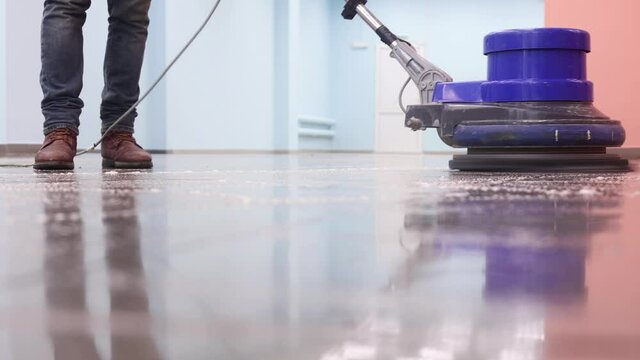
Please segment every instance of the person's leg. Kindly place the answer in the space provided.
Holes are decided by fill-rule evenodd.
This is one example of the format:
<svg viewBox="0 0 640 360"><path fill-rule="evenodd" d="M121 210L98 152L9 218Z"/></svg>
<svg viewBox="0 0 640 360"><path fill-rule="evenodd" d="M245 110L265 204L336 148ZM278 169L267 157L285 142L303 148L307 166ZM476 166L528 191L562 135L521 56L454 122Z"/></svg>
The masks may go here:
<svg viewBox="0 0 640 360"><path fill-rule="evenodd" d="M42 63L41 78L41 85L43 93L43 99L41 105L44 118L44 129L45 139L42 147L36 155L34 168L40 170L66 170L73 169L77 145L76 140L78 133L80 115L84 104L79 97L82 89L83 63L83 39L82 28L86 19L86 12L90 5L92 0L45 0L41 32L41 59Z"/></svg>
<svg viewBox="0 0 640 360"><path fill-rule="evenodd" d="M138 100L140 93L139 82L146 44L149 21L148 14L151 0L108 0L109 16L109 32L104 70L105 84L101 109L102 128L103 134L108 129ZM106 136L102 144L101 149L103 160L103 167L114 168L149 168L153 166L151 156L138 145L132 135L134 131L134 124L137 112L133 111Z"/></svg>
<svg viewBox="0 0 640 360"><path fill-rule="evenodd" d="M41 78L41 85L43 93L42 110L45 118L44 131L46 135L59 128L71 129L74 133L78 134L79 120L80 114L84 104L79 97L83 86L82 78L83 74L83 39L82 28L86 19L86 12L90 5L92 0L45 0L41 32L41 59L42 63Z"/></svg>
<svg viewBox="0 0 640 360"><path fill-rule="evenodd" d="M148 13L151 0L108 0L109 20L109 31L104 68L105 85L102 96L101 116L103 133L110 126L138 100L140 93L139 83L147 37L149 21ZM130 115L117 126L114 130L120 131L133 132L137 112L133 111Z"/></svg>

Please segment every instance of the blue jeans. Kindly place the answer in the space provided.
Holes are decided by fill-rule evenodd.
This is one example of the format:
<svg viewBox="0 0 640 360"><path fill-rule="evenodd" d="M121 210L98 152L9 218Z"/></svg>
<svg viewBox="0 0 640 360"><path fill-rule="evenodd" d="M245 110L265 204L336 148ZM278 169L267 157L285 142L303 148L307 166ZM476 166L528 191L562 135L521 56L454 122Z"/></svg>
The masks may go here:
<svg viewBox="0 0 640 360"><path fill-rule="evenodd" d="M42 111L45 117L44 128L45 135L58 128L68 128L78 133L80 115L84 104L79 97L83 86L83 34L82 29L86 19L86 12L91 4L91 0L45 0L41 36L41 58L42 62L41 83L43 92ZM149 20L148 13L151 0L108 0L109 28L104 68L104 87L100 112L103 132L132 105L138 100L140 92L139 83L148 31ZM133 132L135 119L138 114L134 111L122 122L117 126L116 130Z"/></svg>

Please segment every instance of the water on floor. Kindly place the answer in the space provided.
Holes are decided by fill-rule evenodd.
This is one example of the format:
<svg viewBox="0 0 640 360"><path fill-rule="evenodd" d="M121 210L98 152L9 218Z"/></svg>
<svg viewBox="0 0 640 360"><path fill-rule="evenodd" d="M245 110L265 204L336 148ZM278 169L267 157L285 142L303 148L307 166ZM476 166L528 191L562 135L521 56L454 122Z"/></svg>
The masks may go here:
<svg viewBox="0 0 640 360"><path fill-rule="evenodd" d="M446 170L447 156L322 154L314 155L235 155L158 155L154 171L101 171L96 155L78 159L76 172L36 173L27 169L0 169L0 359L273 359L362 360L375 359L436 360L639 359L640 351L640 174L520 174L461 174Z"/></svg>

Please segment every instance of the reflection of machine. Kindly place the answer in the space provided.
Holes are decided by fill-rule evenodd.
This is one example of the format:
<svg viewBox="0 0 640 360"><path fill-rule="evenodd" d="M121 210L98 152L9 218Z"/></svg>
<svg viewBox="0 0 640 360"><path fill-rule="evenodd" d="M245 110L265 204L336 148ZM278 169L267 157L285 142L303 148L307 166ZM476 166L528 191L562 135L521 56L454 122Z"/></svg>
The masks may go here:
<svg viewBox="0 0 640 360"><path fill-rule="evenodd" d="M539 248L530 248L514 246L489 246L486 251L486 273L485 294L490 297L502 298L512 295L542 296L548 298L568 301L582 299L586 295L585 274L586 251L583 247Z"/></svg>
<svg viewBox="0 0 640 360"><path fill-rule="evenodd" d="M430 203L416 203L405 217L405 228L410 232L433 234L433 242L422 245L434 248L463 249L481 251L485 254L485 295L489 297L522 296L546 299L578 300L586 296L585 281L585 263L590 239L593 234L606 231L616 216L606 211L619 205L619 199L609 197L605 199L581 197L577 195L554 198L543 194L554 190L548 189L526 193L512 180L503 185L497 194L495 189L487 190L486 184L480 178L475 186L465 183L465 196L439 200L436 206ZM560 184L564 179L557 177Z"/></svg>
<svg viewBox="0 0 640 360"><path fill-rule="evenodd" d="M593 106L593 84L586 79L586 55L590 50L590 35L584 31L573 29L550 29L512 30L488 35L485 39L485 53L489 58L488 81L464 82L454 83L449 75L425 59L407 42L397 37L366 8L367 0L347 0L342 16L352 20L357 14L377 33L382 41L391 48L393 57L401 64L420 91L421 105L409 106L406 110L405 125L413 130L438 129L439 136L449 146L468 149L468 155L456 155L449 165L453 169L472 171L519 171L536 170L559 171L589 170L606 171L625 171L629 169L628 161L614 155L606 154L606 147L620 147L625 141L625 132L619 121L611 120Z"/></svg>
<svg viewBox="0 0 640 360"><path fill-rule="evenodd" d="M423 239L418 246L412 246L408 256L391 278L391 284L384 289L385 296L374 318L376 322L396 324L395 338L405 354L420 352L418 359L542 359L550 307L556 306L581 307L587 298L586 273L587 256L593 235L603 232L614 225L618 215L611 210L618 208L622 199L616 196L618 183L615 179L603 182L588 176L577 182L574 176L554 175L557 186L536 175L472 177L453 174L443 181L449 197L433 198L433 185L424 194L416 193L408 204L404 221L405 239ZM580 195L580 190L594 184L607 197ZM570 179L573 183L569 192L564 189ZM537 186L533 189L525 184L536 181ZM379 348L386 348L386 343L382 342Z"/></svg>
<svg viewBox="0 0 640 360"><path fill-rule="evenodd" d="M406 197L403 215L395 219L396 209L380 209L379 219L385 219L384 227L395 229L384 233L384 240L378 242L377 253L393 254L375 265L393 271L385 273L374 300L356 303L364 310L346 339L342 338L322 359L327 360L358 358L349 354L368 353L370 359L544 359L548 348L549 324L556 313L584 308L588 295L586 277L587 259L592 239L616 225L622 200L619 189L625 177L610 177L563 175L499 175L475 176L453 173L438 179L428 177Z"/></svg>

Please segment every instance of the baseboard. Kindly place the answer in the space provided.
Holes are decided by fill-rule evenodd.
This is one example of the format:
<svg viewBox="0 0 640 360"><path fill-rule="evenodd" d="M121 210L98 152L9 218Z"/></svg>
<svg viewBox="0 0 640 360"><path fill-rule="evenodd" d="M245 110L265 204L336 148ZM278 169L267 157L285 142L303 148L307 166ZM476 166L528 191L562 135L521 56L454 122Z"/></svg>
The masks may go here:
<svg viewBox="0 0 640 360"><path fill-rule="evenodd" d="M333 150L323 149L313 150L309 149L295 150L230 150L218 149L214 150L210 149L196 149L192 150L146 150L153 154L193 155L206 155L229 154L241 155L262 154L274 154L278 155L297 154L355 154L353 155L364 154L393 155L448 155L465 154L467 151L454 149L450 151L429 151L416 153L398 152L378 152L367 150Z"/></svg>
<svg viewBox="0 0 640 360"><path fill-rule="evenodd" d="M640 159L640 148L636 148L630 147L628 148L614 148L608 149L608 153L613 154L619 155L625 158L630 159Z"/></svg>
<svg viewBox="0 0 640 360"><path fill-rule="evenodd" d="M29 157L34 156L40 150L41 146L40 144L0 144L0 157ZM91 153L98 153L100 150L92 150Z"/></svg>
<svg viewBox="0 0 640 360"><path fill-rule="evenodd" d="M327 150L323 149L319 150L236 150L214 149L216 150L208 149L195 149L191 150L146 150L153 154L191 155L243 155L266 154L276 155L299 154L318 154L333 153L356 154L369 154L374 152L368 151L347 151Z"/></svg>
<svg viewBox="0 0 640 360"><path fill-rule="evenodd" d="M354 154L372 154L372 151L319 150L316 151L312 150L286 151L280 150L265 151L255 150L208 150L202 149L200 150L149 150L150 153L155 154L208 155L206 154L302 154L325 153ZM10 157L33 156L39 150L41 145L37 144L0 144L0 157ZM627 148L614 148L608 149L608 153L620 155L629 159L640 159L640 148L631 147ZM425 152L424 155L450 155L460 153L457 151L445 151L441 152ZM99 150L95 150L91 152L99 152Z"/></svg>
<svg viewBox="0 0 640 360"><path fill-rule="evenodd" d="M7 144L3 145L0 145L0 157L14 157L31 156L35 155L38 150L40 149L41 145L35 144Z"/></svg>

